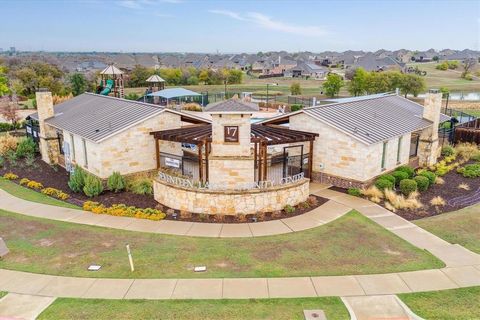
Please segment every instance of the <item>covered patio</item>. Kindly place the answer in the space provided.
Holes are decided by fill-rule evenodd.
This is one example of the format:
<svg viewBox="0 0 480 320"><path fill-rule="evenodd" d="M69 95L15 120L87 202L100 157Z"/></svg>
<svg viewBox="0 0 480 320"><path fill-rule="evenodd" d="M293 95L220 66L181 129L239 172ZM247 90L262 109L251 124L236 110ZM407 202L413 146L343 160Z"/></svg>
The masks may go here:
<svg viewBox="0 0 480 320"><path fill-rule="evenodd" d="M256 182L269 181L278 181L284 178L302 173L306 177L310 177L312 172L313 142L319 134L289 129L281 126L271 125L260 125L252 124L250 134L251 151L253 155ZM188 175L202 183L209 181L209 155L211 151L212 135L212 124L201 124L176 129L151 132L156 142L156 160L158 169L164 165L168 166L168 157L162 153L159 141L167 141L181 143L184 151L183 159L178 159L182 164L176 167L184 175ZM193 172L186 169L186 162L196 162L194 166L197 172Z"/></svg>

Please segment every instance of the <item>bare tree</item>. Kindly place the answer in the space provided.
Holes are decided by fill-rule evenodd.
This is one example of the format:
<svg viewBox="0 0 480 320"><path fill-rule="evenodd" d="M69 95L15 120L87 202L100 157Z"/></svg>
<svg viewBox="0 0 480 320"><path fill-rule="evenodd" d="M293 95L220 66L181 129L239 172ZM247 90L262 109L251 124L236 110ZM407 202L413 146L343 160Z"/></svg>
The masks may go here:
<svg viewBox="0 0 480 320"><path fill-rule="evenodd" d="M464 69L462 73L461 77L464 78L469 74L471 70L476 64L476 59L472 58L468 59L465 59L462 64L462 65Z"/></svg>
<svg viewBox="0 0 480 320"><path fill-rule="evenodd" d="M0 115L6 120L12 123L15 133L17 130L17 125L19 121L21 118L19 112L19 107L18 102L16 96L5 96L0 98Z"/></svg>

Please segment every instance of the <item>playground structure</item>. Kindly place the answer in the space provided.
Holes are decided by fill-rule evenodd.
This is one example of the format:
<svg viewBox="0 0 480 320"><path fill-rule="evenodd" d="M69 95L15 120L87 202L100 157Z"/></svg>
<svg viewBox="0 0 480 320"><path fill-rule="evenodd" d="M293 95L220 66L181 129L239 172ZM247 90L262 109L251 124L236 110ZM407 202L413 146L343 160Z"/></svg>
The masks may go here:
<svg viewBox="0 0 480 320"><path fill-rule="evenodd" d="M161 76L156 75L152 75L145 81L148 83L148 87L145 93L145 96L151 94L151 93L160 91L165 89L165 80L160 77ZM153 103L158 104L159 104L159 97L153 97Z"/></svg>
<svg viewBox="0 0 480 320"><path fill-rule="evenodd" d="M124 87L123 72L113 65L110 65L100 72L101 80L99 85L96 90L96 94L106 95L110 95L113 91L113 96L121 98L124 98Z"/></svg>

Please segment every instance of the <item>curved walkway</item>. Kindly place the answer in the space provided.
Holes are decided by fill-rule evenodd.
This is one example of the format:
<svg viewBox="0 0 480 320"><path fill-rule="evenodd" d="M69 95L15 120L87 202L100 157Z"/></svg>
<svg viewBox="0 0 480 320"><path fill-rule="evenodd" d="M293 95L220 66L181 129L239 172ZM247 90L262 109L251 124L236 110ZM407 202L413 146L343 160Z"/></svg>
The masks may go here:
<svg viewBox="0 0 480 320"><path fill-rule="evenodd" d="M0 290L16 293L55 297L99 298L110 299L192 299L283 298L333 296L355 296L380 295L439 290L480 285L480 256L458 245L451 244L441 239L383 208L368 201L353 197L312 184L312 193L332 200L328 202L334 208L339 208L346 212L353 208L412 244L430 251L446 263L447 267L440 269L384 274L310 277L262 278L167 279L110 279L65 277L30 273L0 269ZM74 210L43 205L22 200L0 191L0 208L8 210L53 219L90 224L84 221L73 221L73 216L104 217ZM134 223L118 222L128 218L110 217L115 225L102 225L108 227L123 228ZM51 211L46 216L39 213L46 209ZM101 226L101 220L94 223ZM170 223L182 223L176 221Z"/></svg>
<svg viewBox="0 0 480 320"><path fill-rule="evenodd" d="M327 223L340 217L350 211L350 207L334 201L328 201L324 204L304 214L298 216L277 220L263 222L234 224L219 224L165 220L155 221L143 219L94 214L90 212L43 204L20 199L0 189L0 208L9 211L31 216L75 223L105 227L133 231L175 235L206 237L254 237L283 234L314 228Z"/></svg>

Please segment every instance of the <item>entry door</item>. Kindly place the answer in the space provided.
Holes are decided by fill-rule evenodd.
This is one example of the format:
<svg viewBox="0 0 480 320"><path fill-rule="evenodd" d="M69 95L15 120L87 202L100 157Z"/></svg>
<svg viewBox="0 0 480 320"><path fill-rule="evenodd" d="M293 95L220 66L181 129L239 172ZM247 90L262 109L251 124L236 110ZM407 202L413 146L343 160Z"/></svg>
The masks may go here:
<svg viewBox="0 0 480 320"><path fill-rule="evenodd" d="M308 157L304 156L303 149L303 145L292 146L284 147L283 175L284 179L286 177L295 175L304 172L304 167L306 163L308 166Z"/></svg>

